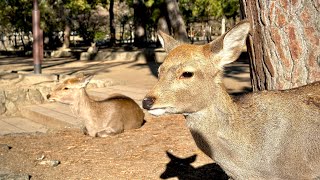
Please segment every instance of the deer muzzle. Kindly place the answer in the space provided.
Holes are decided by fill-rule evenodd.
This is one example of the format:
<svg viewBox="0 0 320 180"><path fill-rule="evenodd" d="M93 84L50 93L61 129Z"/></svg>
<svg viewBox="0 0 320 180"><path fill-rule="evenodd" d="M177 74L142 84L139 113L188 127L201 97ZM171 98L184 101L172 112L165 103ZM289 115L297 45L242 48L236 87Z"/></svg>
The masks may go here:
<svg viewBox="0 0 320 180"><path fill-rule="evenodd" d="M153 97L145 97L142 102L143 108L147 110L150 110L152 107L155 101L155 98Z"/></svg>

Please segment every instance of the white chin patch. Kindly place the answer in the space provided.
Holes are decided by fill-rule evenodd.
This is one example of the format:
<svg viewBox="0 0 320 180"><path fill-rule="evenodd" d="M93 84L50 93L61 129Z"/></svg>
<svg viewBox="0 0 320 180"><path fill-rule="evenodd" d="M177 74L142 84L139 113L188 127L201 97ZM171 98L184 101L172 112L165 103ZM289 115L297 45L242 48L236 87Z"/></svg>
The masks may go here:
<svg viewBox="0 0 320 180"><path fill-rule="evenodd" d="M165 109L151 109L153 110L148 110L149 113L153 115L158 116L165 114L166 110L165 112Z"/></svg>

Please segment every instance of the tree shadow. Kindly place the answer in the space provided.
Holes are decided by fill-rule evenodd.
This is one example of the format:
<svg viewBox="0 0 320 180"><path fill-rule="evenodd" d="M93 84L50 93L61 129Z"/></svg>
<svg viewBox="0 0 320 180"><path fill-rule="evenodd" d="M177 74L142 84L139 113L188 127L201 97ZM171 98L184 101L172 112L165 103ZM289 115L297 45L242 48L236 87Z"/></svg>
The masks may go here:
<svg viewBox="0 0 320 180"><path fill-rule="evenodd" d="M238 59L234 62L225 66L224 71L224 77L232 78L238 81L243 82L250 81L250 78L238 77L237 76L237 75L245 73L249 73L250 72L249 63L249 56L247 52L243 52Z"/></svg>
<svg viewBox="0 0 320 180"><path fill-rule="evenodd" d="M252 92L252 87L244 87L238 92L233 92L228 94L235 98L239 96L241 96L248 93ZM228 91L230 91L229 88Z"/></svg>
<svg viewBox="0 0 320 180"><path fill-rule="evenodd" d="M209 180L213 179L218 180L226 180L229 178L228 177L220 167L220 166L214 163L207 164L199 167L195 167L191 165L196 159L197 155L195 155L185 158L180 158L176 156L175 156L167 151L166 153L170 160L166 165L166 169L160 176L161 179L166 179L176 177L180 180Z"/></svg>
<svg viewBox="0 0 320 180"><path fill-rule="evenodd" d="M154 48L146 48L141 51L141 52L136 55L135 60L138 61L141 57L145 59L145 63L143 63L132 65L134 66L138 66L142 67L143 66L147 66L149 68L150 72L153 76L158 77L158 69L161 64L158 60L156 56L157 51L158 52L162 52L161 50L157 50Z"/></svg>
<svg viewBox="0 0 320 180"><path fill-rule="evenodd" d="M158 68L161 64L157 63L156 56L154 48L146 48L142 49L139 49L140 52L135 55L134 59L115 62L106 64L103 63L110 60L102 60L101 62L94 64L89 65L81 68L75 68L67 73L64 74L72 74L76 73L80 71L87 71L89 70L91 74L95 74L101 72L105 72L110 68L126 64L133 64L129 67L141 67L148 66L152 75L156 77L158 76ZM131 52L136 51L133 47L129 46L123 46L125 47L109 48L111 53L103 58L104 59L116 59L115 54L115 53L120 52ZM140 58L144 59L144 63L140 63L138 62ZM92 62L94 61L88 60L88 62Z"/></svg>

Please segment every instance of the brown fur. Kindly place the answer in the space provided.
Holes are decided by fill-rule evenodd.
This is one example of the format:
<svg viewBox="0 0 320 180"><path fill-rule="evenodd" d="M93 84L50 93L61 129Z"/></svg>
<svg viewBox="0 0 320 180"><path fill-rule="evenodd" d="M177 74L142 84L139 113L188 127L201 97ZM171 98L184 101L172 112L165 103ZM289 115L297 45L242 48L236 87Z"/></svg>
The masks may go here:
<svg viewBox="0 0 320 180"><path fill-rule="evenodd" d="M89 81L91 77L88 78L84 77L79 77L77 78L73 78L66 80L60 85L52 92L48 95L48 99L64 103L71 104L73 109L77 114L79 116L86 120L84 122L87 133L91 136L105 137L106 136L121 133L125 130L130 129L140 128L144 120L144 114L142 110L135 101L128 97L120 94L115 94L106 99L99 101L94 100L90 98L84 88Z"/></svg>
<svg viewBox="0 0 320 180"><path fill-rule="evenodd" d="M160 38L163 46L170 46L170 50L164 62L159 69L159 81L147 95L143 102L144 106L151 114L160 115L166 113L180 113L186 115L186 122L197 145L200 149L222 167L229 176L235 179L315 179L320 178L320 93L320 82L289 90L279 91L266 91L248 94L233 99L229 96L221 82L223 66L237 59L240 54L251 25L245 20L220 38L206 45L180 45L169 38L161 38L166 34L161 34ZM183 77L183 72L193 72L193 77Z"/></svg>

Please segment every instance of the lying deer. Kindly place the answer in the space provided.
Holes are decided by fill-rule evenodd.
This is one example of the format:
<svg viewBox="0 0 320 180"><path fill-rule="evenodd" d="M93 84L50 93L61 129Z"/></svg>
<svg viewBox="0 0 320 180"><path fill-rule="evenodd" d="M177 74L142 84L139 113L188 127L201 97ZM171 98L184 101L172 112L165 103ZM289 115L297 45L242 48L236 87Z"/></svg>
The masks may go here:
<svg viewBox="0 0 320 180"><path fill-rule="evenodd" d="M159 38L162 45L168 54L163 63L159 68L159 81L143 100L143 107L154 115L161 115L167 113L185 114L186 122L197 145L201 150L219 164L228 175L234 179L320 179L320 82L289 90L277 91L267 91L251 93L232 99L228 94L222 83L223 66L234 61L239 57L250 29L250 23L244 20L225 34L207 45L196 45L182 44L171 37L161 32Z"/></svg>
<svg viewBox="0 0 320 180"><path fill-rule="evenodd" d="M52 93L48 94L47 98L52 101L56 101L72 105L71 108L77 112L79 117L81 117L85 120L84 124L87 132L86 133L94 137L107 137L105 136L121 133L125 130L129 129L133 129L141 127L144 120L144 114L142 110L136 102L130 98L120 94L116 94L106 99L100 101L96 101L90 98L87 93L85 89L86 86L89 82L92 76L85 77L83 76L65 80L62 84L58 85Z"/></svg>

